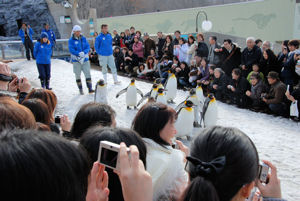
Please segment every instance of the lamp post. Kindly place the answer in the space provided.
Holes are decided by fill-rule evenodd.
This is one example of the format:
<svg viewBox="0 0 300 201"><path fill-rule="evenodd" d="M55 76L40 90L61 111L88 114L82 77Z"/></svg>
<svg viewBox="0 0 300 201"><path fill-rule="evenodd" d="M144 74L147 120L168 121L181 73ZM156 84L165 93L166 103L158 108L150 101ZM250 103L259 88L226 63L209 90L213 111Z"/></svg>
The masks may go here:
<svg viewBox="0 0 300 201"><path fill-rule="evenodd" d="M202 29L205 31L209 31L212 27L212 22L208 20L207 13L204 11L200 11L197 13L196 20L196 33L198 33L198 20L199 14L203 14L205 15L205 19L202 23Z"/></svg>

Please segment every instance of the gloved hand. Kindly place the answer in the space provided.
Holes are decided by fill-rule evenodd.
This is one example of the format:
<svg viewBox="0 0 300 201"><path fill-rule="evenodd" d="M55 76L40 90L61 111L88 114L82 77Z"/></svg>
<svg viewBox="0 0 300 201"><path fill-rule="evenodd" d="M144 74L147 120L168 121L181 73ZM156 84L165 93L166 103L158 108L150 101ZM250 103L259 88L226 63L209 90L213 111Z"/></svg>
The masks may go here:
<svg viewBox="0 0 300 201"><path fill-rule="evenodd" d="M80 52L79 55L81 58L85 57L85 53L84 52Z"/></svg>

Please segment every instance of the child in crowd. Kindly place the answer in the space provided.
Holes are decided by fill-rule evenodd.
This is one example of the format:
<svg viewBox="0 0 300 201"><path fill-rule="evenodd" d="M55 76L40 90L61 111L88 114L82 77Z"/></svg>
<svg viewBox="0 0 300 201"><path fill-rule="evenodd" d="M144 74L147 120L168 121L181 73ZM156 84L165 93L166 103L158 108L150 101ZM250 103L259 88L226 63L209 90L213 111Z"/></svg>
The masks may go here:
<svg viewBox="0 0 300 201"><path fill-rule="evenodd" d="M250 81L251 75L255 72L257 72L259 75L262 81L264 81L264 74L261 72L260 71L259 65L257 64L253 64L252 67L252 71L248 74L247 79L251 85L251 79Z"/></svg>

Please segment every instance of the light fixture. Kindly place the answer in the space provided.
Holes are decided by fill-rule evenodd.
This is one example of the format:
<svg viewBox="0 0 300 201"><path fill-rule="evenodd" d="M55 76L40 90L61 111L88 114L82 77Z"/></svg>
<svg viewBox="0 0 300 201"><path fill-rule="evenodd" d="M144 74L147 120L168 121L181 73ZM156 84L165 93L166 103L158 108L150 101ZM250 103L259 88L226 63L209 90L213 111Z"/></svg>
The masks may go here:
<svg viewBox="0 0 300 201"><path fill-rule="evenodd" d="M212 26L212 22L208 20L208 19L207 15L205 11L200 11L197 13L196 20L196 33L198 33L198 18L200 13L205 15L205 19L202 23L202 28L204 31L208 31L211 30Z"/></svg>

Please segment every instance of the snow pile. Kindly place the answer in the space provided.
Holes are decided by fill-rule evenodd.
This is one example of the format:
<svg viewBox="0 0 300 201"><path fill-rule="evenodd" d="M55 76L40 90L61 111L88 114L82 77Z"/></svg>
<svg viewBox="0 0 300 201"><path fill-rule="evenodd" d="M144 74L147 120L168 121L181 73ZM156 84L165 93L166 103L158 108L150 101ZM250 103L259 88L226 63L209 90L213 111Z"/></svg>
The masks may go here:
<svg viewBox="0 0 300 201"><path fill-rule="evenodd" d="M300 191L299 193L300 182L300 125L290 120L282 118L254 112L238 108L218 102L218 117L217 124L224 126L237 127L246 133L254 142L258 150L261 159L267 159L271 161L277 166L283 194L283 197L288 200L300 200ZM81 105L94 100L94 95L88 95L80 96L78 90L73 72L72 64L66 62L61 60L52 60L52 76L50 85L58 98L58 104L56 114L65 114L69 115L70 119L73 119ZM113 79L109 73L108 80L108 102L114 109L117 113L117 123L119 127L130 127L137 110L126 110L125 96L121 96L117 99L115 98L116 94L130 83L130 79L125 77L118 77L122 84L120 85L113 85ZM36 66L34 61L21 61L10 64L13 71L20 77L27 77L35 88L40 86ZM145 95L151 88L151 84L137 81L136 85ZM101 72L91 69L93 87L96 83L102 77ZM178 105L188 94L188 92L178 91L175 101ZM85 84L85 79L82 74L82 80L85 94L88 94ZM170 106L175 107L175 105Z"/></svg>

